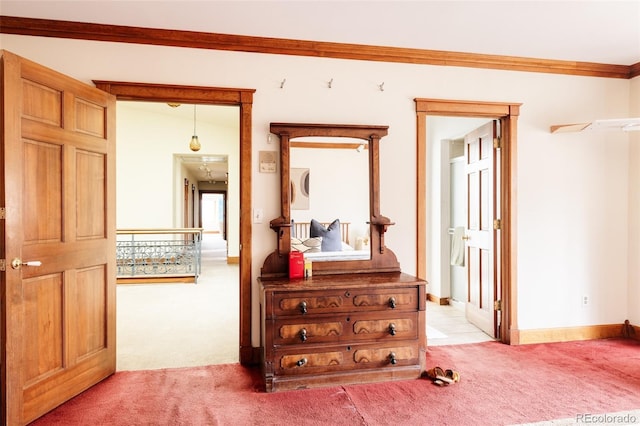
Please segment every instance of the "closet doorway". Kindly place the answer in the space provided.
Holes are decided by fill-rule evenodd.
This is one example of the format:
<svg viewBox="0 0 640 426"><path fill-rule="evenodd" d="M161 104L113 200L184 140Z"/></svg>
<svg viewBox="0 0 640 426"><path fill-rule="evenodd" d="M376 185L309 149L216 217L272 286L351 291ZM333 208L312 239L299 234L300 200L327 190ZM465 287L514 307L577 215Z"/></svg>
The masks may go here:
<svg viewBox="0 0 640 426"><path fill-rule="evenodd" d="M442 202L439 184L449 182L448 169L445 177L441 165L444 150L435 148L440 139L434 140L435 124L428 119L434 117L465 117L497 122L501 131L500 137L496 138L495 147L500 159L493 181L494 192L492 200L496 207L491 219L492 235L497 260L494 266L494 276L489 279L495 284L496 294L495 303L491 303L490 313L495 319L493 327L496 338L505 343L518 344L515 281L515 213L515 192L512 184L515 174L516 125L520 104L515 104L427 99L415 99L417 119L417 168L418 172L417 187L418 208L417 221L417 275L435 284L443 282L443 273L448 276L450 272L441 266L449 264L450 246L441 243L451 238L450 231L456 231L450 224L448 214L444 217L435 200ZM465 253L469 257L470 250L466 241L469 236L465 233ZM468 230L469 214L464 229ZM440 302L440 297L434 297L435 301Z"/></svg>

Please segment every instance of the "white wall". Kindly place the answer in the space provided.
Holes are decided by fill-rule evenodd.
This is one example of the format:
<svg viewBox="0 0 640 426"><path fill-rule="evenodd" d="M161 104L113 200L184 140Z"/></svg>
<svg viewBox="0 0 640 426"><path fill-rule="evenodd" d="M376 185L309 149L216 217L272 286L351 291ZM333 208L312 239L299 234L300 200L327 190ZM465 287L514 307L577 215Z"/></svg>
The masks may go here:
<svg viewBox="0 0 640 426"><path fill-rule="evenodd" d="M275 235L268 225L269 219L279 217L279 175L257 173L257 151L278 149L267 141L270 121L390 125L389 134L381 144L381 213L397 222L385 236L386 243L394 250L405 272L415 273L416 179L416 136L415 97L523 103L519 123L517 163L518 259L518 315L520 329L620 323L628 316L628 257L629 136L625 134L549 134L549 125L630 115L630 82L626 80L476 69L286 56L31 37L1 34L0 39L3 48L89 83L92 79L249 88L256 89L253 108L254 175L252 193L253 207L264 208L265 222L253 226L253 278L257 277L264 258L275 248ZM580 302L584 293L590 296L591 304L583 308ZM254 330L258 330L258 306L254 302ZM638 97L637 81L632 94ZM384 92L377 88L384 81ZM253 344L259 343L256 331ZM326 83L333 78L331 90ZM254 298L259 293L254 284ZM284 89L279 83L286 78Z"/></svg>

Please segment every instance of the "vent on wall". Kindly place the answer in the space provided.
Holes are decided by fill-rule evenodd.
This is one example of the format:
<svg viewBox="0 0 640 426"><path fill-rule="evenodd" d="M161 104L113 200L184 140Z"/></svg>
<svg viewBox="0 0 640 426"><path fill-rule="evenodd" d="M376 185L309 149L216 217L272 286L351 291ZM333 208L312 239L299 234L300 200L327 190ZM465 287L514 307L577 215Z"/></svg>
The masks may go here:
<svg viewBox="0 0 640 426"><path fill-rule="evenodd" d="M588 131L595 130L608 130L631 131L640 131L640 118L628 118L624 119L613 119L595 120L591 122L585 123L553 125L550 128L551 133Z"/></svg>

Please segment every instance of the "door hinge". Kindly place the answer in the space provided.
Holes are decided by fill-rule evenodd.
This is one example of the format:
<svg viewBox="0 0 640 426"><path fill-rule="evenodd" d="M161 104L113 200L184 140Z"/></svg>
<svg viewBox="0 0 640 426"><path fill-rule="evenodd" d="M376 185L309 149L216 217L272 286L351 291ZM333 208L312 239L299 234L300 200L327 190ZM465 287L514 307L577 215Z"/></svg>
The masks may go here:
<svg viewBox="0 0 640 426"><path fill-rule="evenodd" d="M4 207L0 207L0 219L4 220L5 218L6 220L6 208Z"/></svg>
<svg viewBox="0 0 640 426"><path fill-rule="evenodd" d="M0 272L2 272L6 271L6 260L4 259L0 259Z"/></svg>
<svg viewBox="0 0 640 426"><path fill-rule="evenodd" d="M500 149L501 147L501 139L499 137L495 137L493 140L493 145L494 149Z"/></svg>
<svg viewBox="0 0 640 426"><path fill-rule="evenodd" d="M501 228L501 220L499 219L495 219L493 222L493 226L494 230L500 230Z"/></svg>
<svg viewBox="0 0 640 426"><path fill-rule="evenodd" d="M498 300L494 301L494 310L497 311L501 311L502 309L502 307L501 300Z"/></svg>

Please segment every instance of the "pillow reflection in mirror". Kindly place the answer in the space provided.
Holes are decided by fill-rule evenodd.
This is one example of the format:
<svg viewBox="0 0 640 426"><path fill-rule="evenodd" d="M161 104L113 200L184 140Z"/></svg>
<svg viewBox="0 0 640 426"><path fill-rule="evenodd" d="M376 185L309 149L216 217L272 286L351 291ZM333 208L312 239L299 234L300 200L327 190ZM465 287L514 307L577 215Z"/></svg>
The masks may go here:
<svg viewBox="0 0 640 426"><path fill-rule="evenodd" d="M291 249L295 251L304 252L321 252L322 237L313 237L308 239L303 240L296 238L291 238Z"/></svg>
<svg viewBox="0 0 640 426"><path fill-rule="evenodd" d="M311 219L310 226L310 237L322 237L321 251L342 251L342 244L339 218L334 220L326 229L322 224L314 219Z"/></svg>

